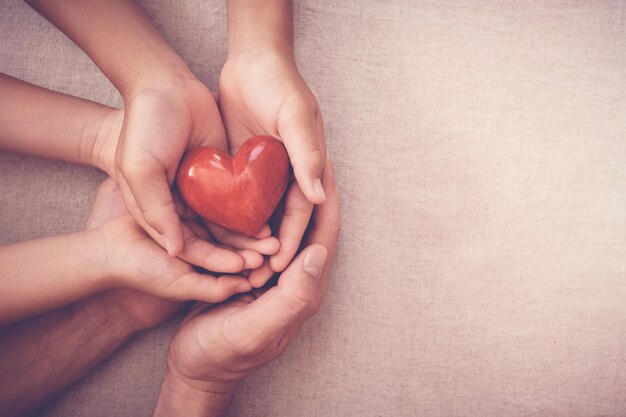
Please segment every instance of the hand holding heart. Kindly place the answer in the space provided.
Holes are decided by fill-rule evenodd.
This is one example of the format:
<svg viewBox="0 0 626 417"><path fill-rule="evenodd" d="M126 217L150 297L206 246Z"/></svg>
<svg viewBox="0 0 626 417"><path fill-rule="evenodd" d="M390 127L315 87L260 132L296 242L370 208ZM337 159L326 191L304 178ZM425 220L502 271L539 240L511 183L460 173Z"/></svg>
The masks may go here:
<svg viewBox="0 0 626 417"><path fill-rule="evenodd" d="M230 49L227 61L222 70L219 83L219 104L231 152L237 151L249 137L256 135L268 135L278 138L284 143L290 158L296 180L289 185L284 201L284 214L276 224L277 236L280 242L280 250L248 277L255 288L262 285L275 273L285 269L297 252L313 211L313 204L321 204L325 199L324 187L321 182L327 154L321 112L315 96L299 74L292 51L265 46L243 47Z"/></svg>
<svg viewBox="0 0 626 417"><path fill-rule="evenodd" d="M196 212L209 221L225 228L250 236L257 234L273 213L287 186L289 171L289 163L287 154L281 142L268 136L256 136L245 142L234 158L216 148L208 147L196 148L186 155L179 168L177 178L178 189L185 202Z"/></svg>

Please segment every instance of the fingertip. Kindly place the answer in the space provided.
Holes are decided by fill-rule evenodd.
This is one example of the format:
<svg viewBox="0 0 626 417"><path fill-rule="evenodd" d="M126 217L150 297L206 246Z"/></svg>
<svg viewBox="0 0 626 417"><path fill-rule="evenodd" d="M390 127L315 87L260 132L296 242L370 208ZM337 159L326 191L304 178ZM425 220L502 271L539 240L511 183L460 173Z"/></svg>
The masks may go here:
<svg viewBox="0 0 626 417"><path fill-rule="evenodd" d="M263 255L255 251L251 250L241 250L237 253L244 259L244 264L242 269L253 269L257 268L262 265L264 260Z"/></svg>
<svg viewBox="0 0 626 417"><path fill-rule="evenodd" d="M279 239L275 237L271 237L270 239L270 243L271 247L268 250L267 256L268 255L273 255L279 252L281 245Z"/></svg>
<svg viewBox="0 0 626 417"><path fill-rule="evenodd" d="M274 275L274 271L270 268L268 263L264 262L261 266L256 269L252 270L249 275L248 279L252 287L256 288L260 288L264 286L270 278Z"/></svg>
<svg viewBox="0 0 626 417"><path fill-rule="evenodd" d="M302 192L308 201L314 204L323 204L326 200L326 194L323 186L320 177L315 178L309 181L303 179L303 176L296 176L299 185Z"/></svg>
<svg viewBox="0 0 626 417"><path fill-rule="evenodd" d="M306 273L312 277L317 278L319 277L325 265L328 254L327 249L323 245L319 244L315 244L310 246L306 249L307 251L304 257L302 264L302 270Z"/></svg>
<svg viewBox="0 0 626 417"><path fill-rule="evenodd" d="M320 204L324 202L326 199L326 195L324 189L322 185L321 178L317 178L312 182L312 187L318 202L318 203L315 204Z"/></svg>
<svg viewBox="0 0 626 417"><path fill-rule="evenodd" d="M274 273L282 272L287 266L289 262L289 258L284 255L286 254L280 252L270 257L269 262L269 266Z"/></svg>
<svg viewBox="0 0 626 417"><path fill-rule="evenodd" d="M163 239L164 245L167 252L170 257L177 257L182 251L182 247L178 248L172 242L169 238L164 236Z"/></svg>
<svg viewBox="0 0 626 417"><path fill-rule="evenodd" d="M239 284L236 288L236 293L245 293L251 291L253 288L251 284L247 281L244 283Z"/></svg>
<svg viewBox="0 0 626 417"><path fill-rule="evenodd" d="M278 253L281 247L280 242L277 237L268 237L258 242L258 249L261 254L270 256Z"/></svg>

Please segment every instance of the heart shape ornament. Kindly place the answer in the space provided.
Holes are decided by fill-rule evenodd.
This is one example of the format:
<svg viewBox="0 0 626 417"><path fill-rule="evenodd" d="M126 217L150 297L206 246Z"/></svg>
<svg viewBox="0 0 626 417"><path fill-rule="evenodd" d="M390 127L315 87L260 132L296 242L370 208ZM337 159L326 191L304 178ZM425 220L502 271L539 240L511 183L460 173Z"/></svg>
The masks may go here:
<svg viewBox="0 0 626 417"><path fill-rule="evenodd" d="M255 235L266 222L274 211L286 189L290 174L290 167L288 155L282 142L270 136L253 136L245 142L234 157L221 150L211 147L196 148L185 155L177 173L177 185L181 196L188 206L208 221L228 229L250 236Z"/></svg>

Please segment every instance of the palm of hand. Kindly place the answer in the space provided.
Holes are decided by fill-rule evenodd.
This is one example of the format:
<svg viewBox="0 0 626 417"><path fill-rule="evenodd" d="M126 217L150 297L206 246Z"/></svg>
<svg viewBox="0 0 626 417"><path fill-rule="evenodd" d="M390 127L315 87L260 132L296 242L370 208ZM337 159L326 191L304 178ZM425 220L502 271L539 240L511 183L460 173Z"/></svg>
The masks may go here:
<svg viewBox="0 0 626 417"><path fill-rule="evenodd" d="M126 100L123 123L115 151L115 178L120 187L129 212L148 234L171 254L181 254L185 248L184 241L185 230L176 211L176 206L170 190L175 178L177 168L186 150L205 145L227 150L226 137L219 112L213 96L200 81L191 78L158 83L153 87L140 89ZM196 264L197 260L186 257L187 261Z"/></svg>
<svg viewBox="0 0 626 417"><path fill-rule="evenodd" d="M189 263L210 270L224 272L237 272L244 268L256 268L262 261L262 256L246 249L258 250L263 253L271 252L275 244L271 240L261 243L247 241L240 244L228 233L214 234L224 243L240 250L236 253L213 245L208 234L202 231L198 216L187 208L170 188L182 155L188 149L206 144L226 150L225 135L215 100L206 87L197 81L187 81L191 85L185 95L172 93L175 87L162 86L167 92L145 92L131 101L127 110L113 110L102 124L93 151L95 160L119 184L127 207L135 219L152 238L165 248L160 234L147 224L146 219L152 224L167 224L167 228L181 229L185 247L179 257ZM151 201L156 210L141 210L134 196L140 196L143 201ZM120 156L128 159L127 165L133 167L124 174L119 170ZM141 184L136 183L131 193L131 178L140 179ZM142 170L140 175L129 173L138 168Z"/></svg>
<svg viewBox="0 0 626 417"><path fill-rule="evenodd" d="M274 51L245 51L233 58L229 58L222 71L219 84L219 103L227 133L231 153L236 152L246 139L253 135L267 134L281 139L287 148L297 182L293 182L287 191L283 217L278 219L276 227L281 245L279 252L271 257L264 266L250 275L250 281L257 287L263 285L273 272L281 272L294 257L311 216L313 206L311 202L322 203L312 182L321 175L326 152L324 140L323 125L316 99L298 72L294 61L285 55Z"/></svg>
<svg viewBox="0 0 626 417"><path fill-rule="evenodd" d="M181 325L170 345L169 360L174 362L176 370L185 377L194 380L216 380L221 382L238 381L257 368L269 362L281 354L288 345L290 339L281 334L269 336L259 329L258 323L251 319L250 310L255 299L253 295L245 294L220 305L210 306L203 304L196 305L188 317ZM279 343L265 343L266 339L279 340ZM280 291L275 287L268 291ZM307 317L302 316L302 322Z"/></svg>
<svg viewBox="0 0 626 417"><path fill-rule="evenodd" d="M254 135L265 134L280 138L280 125L285 123L286 110L291 106L305 106L316 107L315 98L298 73L294 63L276 53L247 51L226 62L220 76L219 85L219 103L228 136L228 141L231 152L236 152L246 139Z"/></svg>

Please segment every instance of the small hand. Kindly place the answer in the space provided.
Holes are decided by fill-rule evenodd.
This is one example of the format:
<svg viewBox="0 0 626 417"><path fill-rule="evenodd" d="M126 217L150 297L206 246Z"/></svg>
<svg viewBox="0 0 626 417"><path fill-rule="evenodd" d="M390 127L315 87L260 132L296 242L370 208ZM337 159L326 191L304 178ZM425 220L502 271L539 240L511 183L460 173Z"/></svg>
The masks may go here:
<svg viewBox="0 0 626 417"><path fill-rule="evenodd" d="M316 207L313 218L313 226L305 241L308 246L295 258L281 275L277 285L259 296L244 295L217 306L207 307L199 303L183 323L170 344L168 355L168 378L181 381L184 386L211 391L242 379L256 368L278 357L296 335L303 323L319 309L339 231L340 217L337 191L333 172L328 160L323 176L324 186L327 192L327 201Z"/></svg>
<svg viewBox="0 0 626 417"><path fill-rule="evenodd" d="M191 77L143 82L127 95L123 122L115 154L114 177L120 186L125 203L133 217L151 237L172 255L176 255L190 263L211 270L225 272L235 272L244 268L242 258L233 253L229 255L222 253L223 269L206 261L206 253L226 251L194 236L192 232L180 219L175 200L170 188L173 183L178 166L185 152L199 146L211 146L226 150L226 137L219 112L213 96L202 83Z"/></svg>
<svg viewBox="0 0 626 417"><path fill-rule="evenodd" d="M258 267L263 261L262 255L271 255L277 253L279 245L278 241L267 233L259 238L248 238L244 239L233 233L219 229L215 226L208 225L213 238L199 227L199 218L181 202L175 191L171 191L166 183L167 198L171 198L176 219L183 232L184 250L178 257L190 263L215 272L238 272L244 269L252 269ZM120 137L126 119L124 110L111 110L107 117L102 120L98 130L99 134L93 145L92 158L97 166L102 168L123 187L125 181L116 168L115 159L116 153L119 149ZM223 148L216 139L201 143ZM213 244L213 239L234 249L235 251ZM163 184L148 184L148 190ZM189 146L197 146L194 141Z"/></svg>
<svg viewBox="0 0 626 417"><path fill-rule="evenodd" d="M94 208L87 221L87 228L97 229L104 251L102 256L104 268L110 276L112 285L141 291L157 297L179 300L201 300L209 302L220 302L237 293L248 291L251 287L247 279L240 276L225 276L217 278L213 276L199 273L193 270L192 266L179 259L171 257L146 234L125 211L118 186L109 178L101 186L96 197ZM208 256L215 256L218 263L220 255L218 248Z"/></svg>
<svg viewBox="0 0 626 417"><path fill-rule="evenodd" d="M262 286L273 273L282 271L295 255L312 214L313 204L321 204L325 199L324 188L320 180L325 162L326 150L322 117L315 97L298 72L294 58L279 50L251 48L229 57L222 71L219 84L219 103L226 129L231 153L235 153L248 137L259 134L267 134L281 139L285 144L293 166L296 180L288 189L285 202L284 215L280 223L278 234L281 246L279 252L270 258L269 263L250 275L250 280L256 288Z"/></svg>
<svg viewBox="0 0 626 417"><path fill-rule="evenodd" d="M153 296L137 290L119 289L102 292L96 296L108 311L121 318L132 331L141 330L156 326L184 307L184 302L177 302ZM105 224L112 219L128 214L118 187L112 180L108 179L99 188L91 210L85 224L85 229L95 229Z"/></svg>

